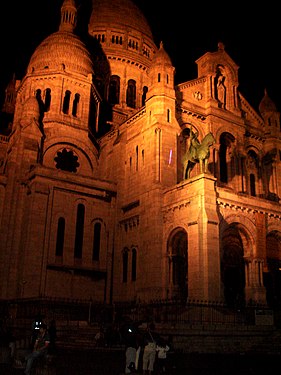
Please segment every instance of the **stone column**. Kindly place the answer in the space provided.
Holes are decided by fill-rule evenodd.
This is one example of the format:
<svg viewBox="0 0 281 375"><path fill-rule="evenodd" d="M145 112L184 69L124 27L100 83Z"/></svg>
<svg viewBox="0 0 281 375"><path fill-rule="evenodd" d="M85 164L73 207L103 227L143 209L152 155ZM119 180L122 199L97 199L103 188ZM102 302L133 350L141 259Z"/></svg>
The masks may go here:
<svg viewBox="0 0 281 375"><path fill-rule="evenodd" d="M216 179L212 176L207 174L201 174L192 179L188 188L193 190L194 194L190 204L190 214L188 222L189 229L188 230L188 296L191 301L193 299L205 301L222 301L221 293L220 260L219 231L219 220L217 212L216 204L215 183Z"/></svg>

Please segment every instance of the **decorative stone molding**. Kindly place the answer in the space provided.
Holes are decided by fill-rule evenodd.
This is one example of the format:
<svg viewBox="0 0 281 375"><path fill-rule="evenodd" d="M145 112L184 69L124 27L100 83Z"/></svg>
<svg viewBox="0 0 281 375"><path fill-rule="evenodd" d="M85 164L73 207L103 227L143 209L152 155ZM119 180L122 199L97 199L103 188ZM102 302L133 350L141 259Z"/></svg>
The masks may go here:
<svg viewBox="0 0 281 375"><path fill-rule="evenodd" d="M135 215L135 216L130 217L119 222L120 227L127 232L129 229L131 230L135 227L139 226L139 215Z"/></svg>

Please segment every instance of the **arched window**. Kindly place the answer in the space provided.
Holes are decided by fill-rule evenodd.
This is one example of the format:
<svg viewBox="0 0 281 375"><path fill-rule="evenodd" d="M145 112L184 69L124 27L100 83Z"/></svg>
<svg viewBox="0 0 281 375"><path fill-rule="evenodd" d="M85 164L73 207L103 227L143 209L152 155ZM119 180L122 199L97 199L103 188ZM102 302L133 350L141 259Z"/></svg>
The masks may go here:
<svg viewBox="0 0 281 375"><path fill-rule="evenodd" d="M136 81L131 79L128 82L126 97L126 102L127 106L132 108L136 108Z"/></svg>
<svg viewBox="0 0 281 375"><path fill-rule="evenodd" d="M41 103L43 102L42 98L42 94L40 89L38 89L37 88L36 93L35 95L38 102Z"/></svg>
<svg viewBox="0 0 281 375"><path fill-rule="evenodd" d="M51 100L51 89L47 88L45 91L45 112L48 112L50 110Z"/></svg>
<svg viewBox="0 0 281 375"><path fill-rule="evenodd" d="M72 114L75 117L77 117L78 111L78 107L80 99L80 95L77 93L76 93L73 101Z"/></svg>
<svg viewBox="0 0 281 375"><path fill-rule="evenodd" d="M122 279L124 283L126 283L128 279L128 249L126 249L128 248L124 249L123 254L123 275Z"/></svg>
<svg viewBox="0 0 281 375"><path fill-rule="evenodd" d="M251 173L250 176L250 195L252 196L256 196L255 180L255 175Z"/></svg>
<svg viewBox="0 0 281 375"><path fill-rule="evenodd" d="M138 150L138 146L136 146L136 171L138 171L138 164L139 160L137 159L139 159Z"/></svg>
<svg viewBox="0 0 281 375"><path fill-rule="evenodd" d="M99 261L100 255L100 250L101 232L101 223L95 223L94 228L94 234L93 245L93 249L92 260L95 261Z"/></svg>
<svg viewBox="0 0 281 375"><path fill-rule="evenodd" d="M136 281L137 271L137 251L134 247L132 250L132 268L131 279L132 281Z"/></svg>
<svg viewBox="0 0 281 375"><path fill-rule="evenodd" d="M228 182L227 163L226 160L226 153L227 147L225 141L225 139L223 139L220 145L219 152L220 170L220 181L226 183Z"/></svg>
<svg viewBox="0 0 281 375"><path fill-rule="evenodd" d="M115 105L115 104L119 104L120 96L120 77L113 75L112 77L111 75L109 86L109 94L108 99L110 104Z"/></svg>
<svg viewBox="0 0 281 375"><path fill-rule="evenodd" d="M170 109L167 109L167 122L170 122Z"/></svg>
<svg viewBox="0 0 281 375"><path fill-rule="evenodd" d="M41 118L44 115L45 107L42 97L42 93L40 89L37 89L35 95L39 105L39 110Z"/></svg>
<svg viewBox="0 0 281 375"><path fill-rule="evenodd" d="M145 104L147 94L148 90L148 87L146 86L143 87L142 102L142 106L146 105Z"/></svg>
<svg viewBox="0 0 281 375"><path fill-rule="evenodd" d="M68 114L69 112L70 99L71 93L68 89L65 93L64 99L63 102L63 112L64 114Z"/></svg>
<svg viewBox="0 0 281 375"><path fill-rule="evenodd" d="M219 170L220 182L225 183L227 183L231 181L231 180L234 176L235 170L233 170L233 162L230 151L233 146L235 139L232 134L226 132L221 134L220 138L219 157Z"/></svg>
<svg viewBox="0 0 281 375"><path fill-rule="evenodd" d="M253 150L249 150L247 154L246 167L249 174L249 185L248 190L251 196L256 196L256 177L258 173L258 167L259 163L258 161L258 157L257 153Z"/></svg>
<svg viewBox="0 0 281 375"><path fill-rule="evenodd" d="M173 269L173 276L172 280L174 286L181 286L179 287L185 286L186 281L187 265L187 238L184 232L178 232L175 236L173 240L173 251L172 255Z"/></svg>
<svg viewBox="0 0 281 375"><path fill-rule="evenodd" d="M84 228L84 224L85 208L83 204L79 204L77 209L76 226L75 240L74 257L78 259L82 259L83 239Z"/></svg>
<svg viewBox="0 0 281 375"><path fill-rule="evenodd" d="M185 301L187 297L188 293L188 242L187 235L186 231L178 228L171 236L168 243L169 267L169 282L171 289L171 296L179 298Z"/></svg>
<svg viewBox="0 0 281 375"><path fill-rule="evenodd" d="M57 231L56 244L56 253L55 253L57 257L62 257L63 255L64 242L65 230L65 219L62 217L60 217L58 221Z"/></svg>

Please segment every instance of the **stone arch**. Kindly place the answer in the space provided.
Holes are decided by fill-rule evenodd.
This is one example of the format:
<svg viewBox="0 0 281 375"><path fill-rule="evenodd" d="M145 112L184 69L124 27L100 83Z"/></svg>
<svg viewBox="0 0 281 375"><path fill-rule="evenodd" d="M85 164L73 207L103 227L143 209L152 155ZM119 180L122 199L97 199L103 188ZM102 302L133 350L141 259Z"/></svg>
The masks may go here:
<svg viewBox="0 0 281 375"><path fill-rule="evenodd" d="M243 243L236 225L232 225L224 232L222 244L221 265L221 280L223 288L224 298L227 305L231 307L236 307L239 303L239 305L245 301L244 288L245 290L245 279L244 254Z"/></svg>
<svg viewBox="0 0 281 375"><path fill-rule="evenodd" d="M168 297L180 299L186 301L188 296L188 238L187 233L185 229L181 227L177 227L171 231L167 243L168 274Z"/></svg>
<svg viewBox="0 0 281 375"><path fill-rule="evenodd" d="M59 137L51 141L53 142L45 143L45 147L44 152L42 156L42 164L51 168L55 168L54 161L54 157L57 156L57 151L65 148L68 150L72 150L78 157L79 166L78 173L92 175L94 171L96 172L98 168L98 154L96 149L91 150L84 142L78 140L75 144L70 137L64 137L64 139Z"/></svg>
<svg viewBox="0 0 281 375"><path fill-rule="evenodd" d="M268 306L273 308L281 306L281 231L276 230L272 230L267 234L266 239L266 263L264 275L264 285L266 289L266 297Z"/></svg>
<svg viewBox="0 0 281 375"><path fill-rule="evenodd" d="M227 230L231 225L236 225L241 237L246 258L247 257L252 257L255 255L256 243L256 227L254 222L247 216L236 213L229 215L225 216L223 220L220 224L220 231L222 235L226 229Z"/></svg>
<svg viewBox="0 0 281 375"><path fill-rule="evenodd" d="M225 301L228 306L234 308L240 308L245 305L246 299L245 292L245 288L247 285L248 270L247 269L246 259L253 257L253 250L254 244L252 235L246 226L237 221L231 221L233 222L226 223L222 226L221 237L221 283Z"/></svg>

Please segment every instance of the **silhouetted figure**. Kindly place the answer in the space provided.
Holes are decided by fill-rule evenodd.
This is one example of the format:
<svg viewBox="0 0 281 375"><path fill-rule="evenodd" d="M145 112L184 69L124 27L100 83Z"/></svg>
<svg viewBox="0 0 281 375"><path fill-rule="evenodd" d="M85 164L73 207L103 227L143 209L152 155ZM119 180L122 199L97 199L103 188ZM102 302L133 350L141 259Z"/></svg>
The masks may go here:
<svg viewBox="0 0 281 375"><path fill-rule="evenodd" d="M35 318L32 323L31 329L32 329L31 337L31 341L30 346L32 350L34 347L35 342L37 338L39 331L39 329L43 321L42 316L41 314L37 314L35 317Z"/></svg>
<svg viewBox="0 0 281 375"><path fill-rule="evenodd" d="M27 362L25 371L25 375L30 375L35 360L36 360L40 357L46 356L48 353L48 346L50 342L49 334L47 329L47 325L46 324L42 324L39 329L39 332L36 339L32 353L27 357Z"/></svg>

